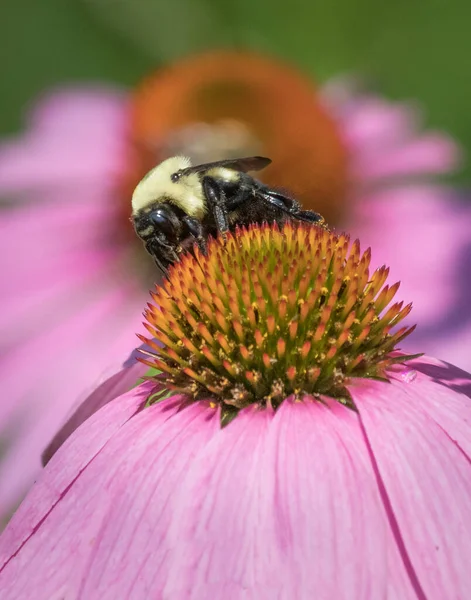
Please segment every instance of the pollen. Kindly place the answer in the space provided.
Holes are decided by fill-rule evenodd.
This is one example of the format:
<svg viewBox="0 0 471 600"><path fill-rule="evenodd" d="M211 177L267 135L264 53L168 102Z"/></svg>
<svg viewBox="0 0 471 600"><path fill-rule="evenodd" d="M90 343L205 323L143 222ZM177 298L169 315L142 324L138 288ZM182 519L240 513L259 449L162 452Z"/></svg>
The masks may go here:
<svg viewBox="0 0 471 600"><path fill-rule="evenodd" d="M254 225L209 241L206 256L196 248L171 267L167 279L152 294L153 301L145 312L146 326L153 338L140 337L151 348L140 360L161 373L158 377L171 389L184 393L194 399L209 398L222 406L222 423L228 422L228 416L251 404L276 408L289 396L301 397L328 395L355 410L347 388L351 378L388 379L388 373L395 365L413 357L398 353L398 344L415 328L400 325L411 309L411 305L393 301L400 284L386 285L388 270L384 265L370 274L370 249L361 254L359 240L352 242L346 234L337 235L321 227L289 223L280 228L275 225Z"/></svg>

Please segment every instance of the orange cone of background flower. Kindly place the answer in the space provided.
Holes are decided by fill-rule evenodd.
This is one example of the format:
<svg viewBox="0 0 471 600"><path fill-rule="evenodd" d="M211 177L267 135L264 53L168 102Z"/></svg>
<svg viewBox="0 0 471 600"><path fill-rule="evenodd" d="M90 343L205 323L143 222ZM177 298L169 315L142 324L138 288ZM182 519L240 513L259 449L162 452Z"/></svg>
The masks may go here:
<svg viewBox="0 0 471 600"><path fill-rule="evenodd" d="M346 151L333 118L317 98L312 82L289 67L256 54L228 52L216 52L205 55L193 57L166 67L144 81L133 97L132 124L132 137L137 153L134 158L136 166L132 176L131 189L159 161L176 154L188 154L195 164L234 157L261 155L268 155L274 163L259 176L265 183L290 190L306 207L321 212L329 222L338 220L345 200L346 186Z"/></svg>

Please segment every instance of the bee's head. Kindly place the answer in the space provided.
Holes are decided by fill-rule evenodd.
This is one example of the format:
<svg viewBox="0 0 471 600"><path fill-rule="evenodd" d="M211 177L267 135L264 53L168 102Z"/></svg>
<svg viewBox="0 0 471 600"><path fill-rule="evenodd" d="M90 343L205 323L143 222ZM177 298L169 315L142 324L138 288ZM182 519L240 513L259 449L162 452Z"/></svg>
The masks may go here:
<svg viewBox="0 0 471 600"><path fill-rule="evenodd" d="M132 198L132 211L134 215L141 211L154 206L159 203L168 202L177 206L190 216L200 218L204 215L205 209L204 197L201 182L198 174L181 175L180 171L191 166L191 162L187 157L176 156L167 159L146 174L135 189Z"/></svg>

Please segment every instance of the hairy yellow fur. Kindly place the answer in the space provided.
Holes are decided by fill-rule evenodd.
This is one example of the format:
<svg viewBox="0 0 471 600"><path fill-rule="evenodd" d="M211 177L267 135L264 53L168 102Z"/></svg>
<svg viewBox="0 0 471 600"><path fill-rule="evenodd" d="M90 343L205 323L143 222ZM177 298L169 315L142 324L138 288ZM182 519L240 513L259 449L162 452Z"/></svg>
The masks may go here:
<svg viewBox="0 0 471 600"><path fill-rule="evenodd" d="M177 155L162 162L148 173L135 188L132 199L132 209L134 214L154 204L167 201L182 209L187 215L200 219L206 211L206 206L202 186L198 174L192 174L182 178L176 182L171 181L171 175L177 171L191 166L190 159Z"/></svg>
<svg viewBox="0 0 471 600"><path fill-rule="evenodd" d="M207 175L214 177L217 179L221 179L227 181L237 181L240 176L238 172L234 170L223 167L217 167L207 171Z"/></svg>

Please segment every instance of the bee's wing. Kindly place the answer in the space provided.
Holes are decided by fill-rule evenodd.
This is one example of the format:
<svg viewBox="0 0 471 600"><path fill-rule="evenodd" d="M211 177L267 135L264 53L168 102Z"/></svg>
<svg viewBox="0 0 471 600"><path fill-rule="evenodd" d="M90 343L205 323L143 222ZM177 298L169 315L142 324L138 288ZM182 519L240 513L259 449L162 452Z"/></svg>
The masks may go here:
<svg viewBox="0 0 471 600"><path fill-rule="evenodd" d="M257 171L261 170L267 166L272 162L271 159L264 157L257 156L253 157L249 157L234 159L229 159L192 166L181 170L180 173L184 176L194 173L198 173L210 170L214 168L221 167L242 172Z"/></svg>

